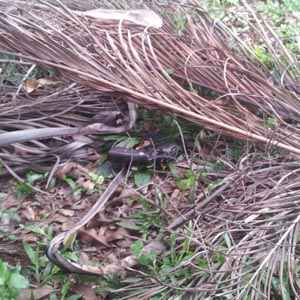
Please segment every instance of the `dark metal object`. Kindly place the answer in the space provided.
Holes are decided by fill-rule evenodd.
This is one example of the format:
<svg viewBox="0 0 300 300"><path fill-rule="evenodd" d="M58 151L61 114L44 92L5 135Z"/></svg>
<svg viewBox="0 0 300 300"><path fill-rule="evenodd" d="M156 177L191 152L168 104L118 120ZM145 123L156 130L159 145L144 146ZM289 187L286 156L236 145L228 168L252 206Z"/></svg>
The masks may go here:
<svg viewBox="0 0 300 300"><path fill-rule="evenodd" d="M175 144L163 144L165 145L160 145L155 148L154 146L149 146L138 150L134 149L130 149L123 147L112 147L108 154L109 159L114 163L123 164L147 164L157 162L159 163L163 161L175 160L179 152L179 147Z"/></svg>

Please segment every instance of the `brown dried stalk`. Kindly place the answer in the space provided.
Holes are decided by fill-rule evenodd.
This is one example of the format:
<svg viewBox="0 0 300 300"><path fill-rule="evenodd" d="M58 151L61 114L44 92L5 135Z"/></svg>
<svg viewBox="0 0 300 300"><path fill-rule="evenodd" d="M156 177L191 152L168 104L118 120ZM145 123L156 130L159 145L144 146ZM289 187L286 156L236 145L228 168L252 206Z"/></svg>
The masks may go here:
<svg viewBox="0 0 300 300"><path fill-rule="evenodd" d="M4 87L0 93L0 99L4 100L0 107L0 158L6 162L9 166L17 170L22 170L29 166L40 169L60 159L64 160L70 157L87 160L96 154L92 149L93 139L82 136L90 134L117 133L124 132L131 128L135 122L135 115L129 112L126 102L120 101L121 95L115 94L100 93L92 89L65 82L63 86L39 89L32 95L22 92L15 98L15 89ZM116 120L120 123L115 124Z"/></svg>
<svg viewBox="0 0 300 300"><path fill-rule="evenodd" d="M119 92L130 96L134 102L147 107L160 109L169 113L173 113L208 128L240 139L256 141L277 146L295 153L300 153L299 128L287 124L288 120L299 121L299 104L296 96L288 91L276 88L268 80L269 75L245 56L241 56L227 46L230 37L202 13L192 18L187 15L187 23L183 34L179 37L171 23L171 19L165 18L163 28L158 30L140 27L126 22L101 21L96 19L79 17L62 4L58 7L48 4L47 9L32 9L29 15L21 15L2 14L0 18L0 26L2 33L0 39L0 48L4 51L15 53L36 63L45 64L58 68L70 79L74 80L103 92ZM200 96L197 92L198 87L206 87L218 94L213 98ZM274 129L266 128L265 118L273 118L276 124ZM42 13L42 18L37 17L37 13ZM176 13L172 9L169 13ZM188 91L187 86L193 89ZM167 73L171 71L173 76Z"/></svg>
<svg viewBox="0 0 300 300"><path fill-rule="evenodd" d="M152 278L140 276L140 281L128 286L125 292L124 299L135 290L141 298L148 294L147 287L152 287L154 291L153 295L158 294L163 288L165 295L171 295L177 290L183 298L196 299L211 297L219 298L223 296L232 299L260 299L260 297L268 299L282 298L286 292L297 298L300 292L299 282L297 278L297 272L299 245L298 237L300 228L299 192L300 188L300 164L296 162L280 162L276 160L263 160L257 157L249 155L242 159L240 165L236 166L236 171L223 172L223 179L220 172L218 179L227 182L228 178L235 178L222 194L213 199L209 196L210 201L204 208L201 202L192 222L185 228L177 229L177 240L189 241L189 258L184 260L173 268L168 268L165 274L161 272L155 283ZM174 277L185 272L192 275L177 281L176 286L171 283ZM202 266L205 261L207 266Z"/></svg>

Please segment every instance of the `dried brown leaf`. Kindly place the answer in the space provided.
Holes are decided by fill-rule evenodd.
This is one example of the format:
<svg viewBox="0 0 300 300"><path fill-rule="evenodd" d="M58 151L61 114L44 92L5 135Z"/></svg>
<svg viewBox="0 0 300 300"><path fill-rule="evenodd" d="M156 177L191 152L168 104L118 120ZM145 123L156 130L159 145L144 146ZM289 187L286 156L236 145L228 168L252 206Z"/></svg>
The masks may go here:
<svg viewBox="0 0 300 300"><path fill-rule="evenodd" d="M21 300L29 300L33 299L38 300L43 299L51 294L54 290L51 286L42 286L44 287L40 287L32 289L28 289L22 290L18 298L16 299Z"/></svg>
<svg viewBox="0 0 300 300"><path fill-rule="evenodd" d="M97 295L95 291L95 288L91 287L91 285L85 284L75 284L77 285L73 288L72 289L73 292L78 294L82 296L82 299L91 300L104 300L104 297L100 296L102 295Z"/></svg>

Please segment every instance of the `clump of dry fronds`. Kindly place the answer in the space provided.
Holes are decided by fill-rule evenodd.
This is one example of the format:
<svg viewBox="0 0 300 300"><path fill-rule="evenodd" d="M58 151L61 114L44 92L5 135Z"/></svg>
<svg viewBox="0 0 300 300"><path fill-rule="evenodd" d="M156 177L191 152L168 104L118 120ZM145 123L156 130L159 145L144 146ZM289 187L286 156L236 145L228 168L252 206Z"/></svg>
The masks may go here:
<svg viewBox="0 0 300 300"><path fill-rule="evenodd" d="M46 87L36 90L32 93L27 93L23 90L17 93L17 88L3 85L0 95L0 133L1 137L0 144L0 158L6 166L15 170L26 170L29 166L40 170L56 162L59 163L71 157L81 160L94 160L98 158L93 148L96 144L94 139L86 136L96 134L125 132L131 128L136 118L130 114L128 107L122 96L116 93L100 93L90 88L67 82L56 82L56 86Z"/></svg>
<svg viewBox="0 0 300 300"><path fill-rule="evenodd" d="M296 94L286 89L278 88L272 84L266 71L246 57L231 49L228 44L233 38L214 23L203 13L194 7L193 16L188 14L188 10L179 10L173 7L167 9L163 27L159 29L147 28L130 23L105 20L79 16L62 4L55 6L43 2L42 6L27 6L23 14L2 13L0 19L0 49L15 54L24 59L58 68L70 79L103 92L117 92L129 95L134 102L147 107L159 109L168 113L172 113L216 131L241 139L261 142L278 146L299 154L300 139L299 129L288 122L299 122L299 104ZM180 28L180 34L175 30L172 18L177 13L184 19L184 28ZM206 88L215 93L215 97L204 97L197 91L201 88ZM272 129L265 125L268 118L272 118Z"/></svg>
<svg viewBox="0 0 300 300"><path fill-rule="evenodd" d="M64 77L103 93L118 93L141 105L174 114L218 132L244 140L249 140L277 146L295 153L300 153L300 132L295 124L300 121L299 98L293 91L273 85L266 70L246 56L228 46L230 42L235 42L232 36L217 23L212 22L205 14L197 10L189 16L188 10L178 10L174 6L165 10L170 13L164 16L164 25L161 29L145 28L128 22L106 21L77 15L61 4L57 6L45 3L27 7L21 14L12 10L0 15L0 50L14 54L24 60L59 69ZM194 255L160 277L144 278L140 272L141 281L116 292L125 294L131 292L136 296L147 297L164 292L171 296L176 290L185 293L189 299L226 296L231 299L253 299L281 297L288 288L295 296L299 295L299 283L297 278L299 221L299 164L295 162L252 160L247 156L233 172L220 173L215 180L223 180L223 188L206 202L207 206L195 211L189 227L177 231L182 239L188 238L190 246L194 251ZM191 277L182 279L173 286L171 277L179 268L191 270ZM184 27L178 29L172 17L177 14L184 19ZM214 94L205 97L200 92L204 87ZM272 119L272 126L267 126L268 117ZM200 262L207 261L207 266L203 267ZM126 297L132 300L132 294Z"/></svg>
<svg viewBox="0 0 300 300"><path fill-rule="evenodd" d="M286 295L293 297L298 297L300 292L300 283L298 278L299 254L299 233L300 215L299 200L300 164L296 162L280 162L280 160L266 160L255 155L246 155L233 170L224 170L218 173L208 172L208 176L220 181L218 185L208 198L200 202L193 212L193 219L190 213L182 214L190 219L185 227L177 230L176 237L178 241L186 241L177 246L176 253L167 255L179 255L178 253L189 253L176 267L170 267L150 277L139 275L140 281L119 290L115 291L118 295L123 295L125 300L134 294L138 299L150 297L162 293L170 298L176 293L187 299L205 299L211 297L215 299L263 299L282 299ZM175 285L173 279L179 278Z"/></svg>

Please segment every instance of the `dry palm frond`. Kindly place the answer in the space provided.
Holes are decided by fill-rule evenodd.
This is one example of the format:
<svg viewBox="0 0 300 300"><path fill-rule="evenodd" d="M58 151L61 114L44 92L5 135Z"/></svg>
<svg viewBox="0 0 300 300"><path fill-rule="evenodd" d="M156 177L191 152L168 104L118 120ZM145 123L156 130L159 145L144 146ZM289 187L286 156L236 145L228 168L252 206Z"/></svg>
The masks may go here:
<svg viewBox="0 0 300 300"><path fill-rule="evenodd" d="M71 157L78 159L87 159L96 154L91 150L95 140L82 135L105 133L117 133L124 132L131 128L134 123L134 116L130 115L126 102L120 100L121 96L117 94L100 93L92 89L65 82L57 87L39 89L32 95L22 92L16 96L16 89L8 86L2 88L0 95L0 133L1 137L0 144L1 148L0 159L4 161L13 169L25 169L30 165L39 169L59 159L64 160Z"/></svg>
<svg viewBox="0 0 300 300"><path fill-rule="evenodd" d="M251 163L245 160L238 171L241 175L238 181L222 195L224 200L217 209L211 211L205 216L211 227L211 231L205 232L202 223L197 229L204 233L203 239L210 249L218 249L222 241L227 240L228 251L224 252L225 261L216 273L212 273L209 281L216 283L214 287L218 296L225 295L231 295L235 299L244 299L248 297L252 299L284 297L286 289L295 296L299 295L300 287L297 278L297 272L296 268L297 258L296 254L299 249L298 237L299 233L299 218L300 212L298 208L300 164L296 163L260 162Z"/></svg>
<svg viewBox="0 0 300 300"><path fill-rule="evenodd" d="M185 25L180 35L176 33L171 17L164 17L164 25L161 29L145 28L129 22L122 21L118 22L79 16L61 4L58 7L43 1L43 7L27 9L20 14L2 13L0 19L0 49L15 54L24 59L58 68L70 79L74 80L103 92L119 92L130 96L132 101L147 107L158 108L167 112L176 114L188 120L233 137L272 144L299 154L300 132L296 126L289 125L287 121L299 122L299 104L296 94L277 88L268 80L269 74L249 59L230 49L228 45L232 37L211 21L201 11L192 17L187 14L183 16ZM196 92L199 87L204 87L218 94L214 98L201 96ZM272 118L273 128L268 128L265 123L267 118ZM179 13L174 7L166 11L173 15Z"/></svg>
<svg viewBox="0 0 300 300"><path fill-rule="evenodd" d="M140 299L163 293L170 297L176 293L188 299L224 299L267 299L283 299L287 294L298 299L300 291L300 283L298 278L300 218L299 198L300 194L300 164L296 162L265 161L260 158L248 156L242 159L235 172L225 172L216 179L221 180L219 190L227 182L231 182L226 188L207 204L207 207L197 210L194 218L186 228L182 228L177 234L177 241L183 240L188 241L188 256L173 268L169 267L164 271L150 278L140 273L140 281L116 291L125 297L121 299L129 299L135 294ZM168 254L172 256L187 251L186 246L180 246L185 248L177 248L176 253ZM171 282L177 277L176 286Z"/></svg>
<svg viewBox="0 0 300 300"><path fill-rule="evenodd" d="M247 2L243 0L242 2L246 9L252 17L254 21L254 23L252 27L264 43L264 45L268 50L272 58L272 62L274 63L274 71L278 74L278 78L276 80L280 86L291 90L299 94L300 94L300 83L299 79L300 77L299 64L298 60L296 56L292 51L288 50L284 43L270 24L253 9ZM253 55L252 45L248 45L244 48L247 48Z"/></svg>
<svg viewBox="0 0 300 300"><path fill-rule="evenodd" d="M269 143L299 154L300 138L299 129L287 122L300 122L299 100L296 94L273 85L266 70L236 50L232 50L228 45L234 38L200 11L192 16L182 14L173 7L166 10L171 15L179 14L185 25L178 34L172 18L165 15L162 29L145 28L131 23L102 20L79 16L61 4L57 6L47 3L29 6L22 10L23 1L18 1L21 5L21 14L11 11L0 14L0 49L26 60L60 69L63 76L102 93L118 93L138 104L176 114L188 120L224 134L242 139ZM142 297L146 298L163 292L170 297L178 291L190 299L220 298L239 299L280 299L287 290L297 298L299 294L299 283L295 267L298 262L299 242L299 179L300 166L298 162L260 161L246 157L234 172L223 177L221 172L216 179L226 181L233 178L232 184L209 202L204 210L200 209L188 227L179 231L178 235L183 239L188 239L194 255L185 260L178 266L152 278L140 276L141 280L115 292L124 294L124 298ZM44 121L62 125L71 119L65 114L56 119L55 102L53 98L47 114L52 117ZM175 287L172 283L177 270L186 271L192 276L179 277ZM216 96L204 97L198 93L202 87L214 92ZM5 130L19 129L6 112L4 117L13 125ZM36 110L30 110L28 116L40 119L42 115L36 115ZM265 125L267 118L274 120L272 128ZM43 150L48 146L34 140L34 145L40 145ZM5 160L5 149L1 155ZM208 262L204 267L203 261Z"/></svg>

